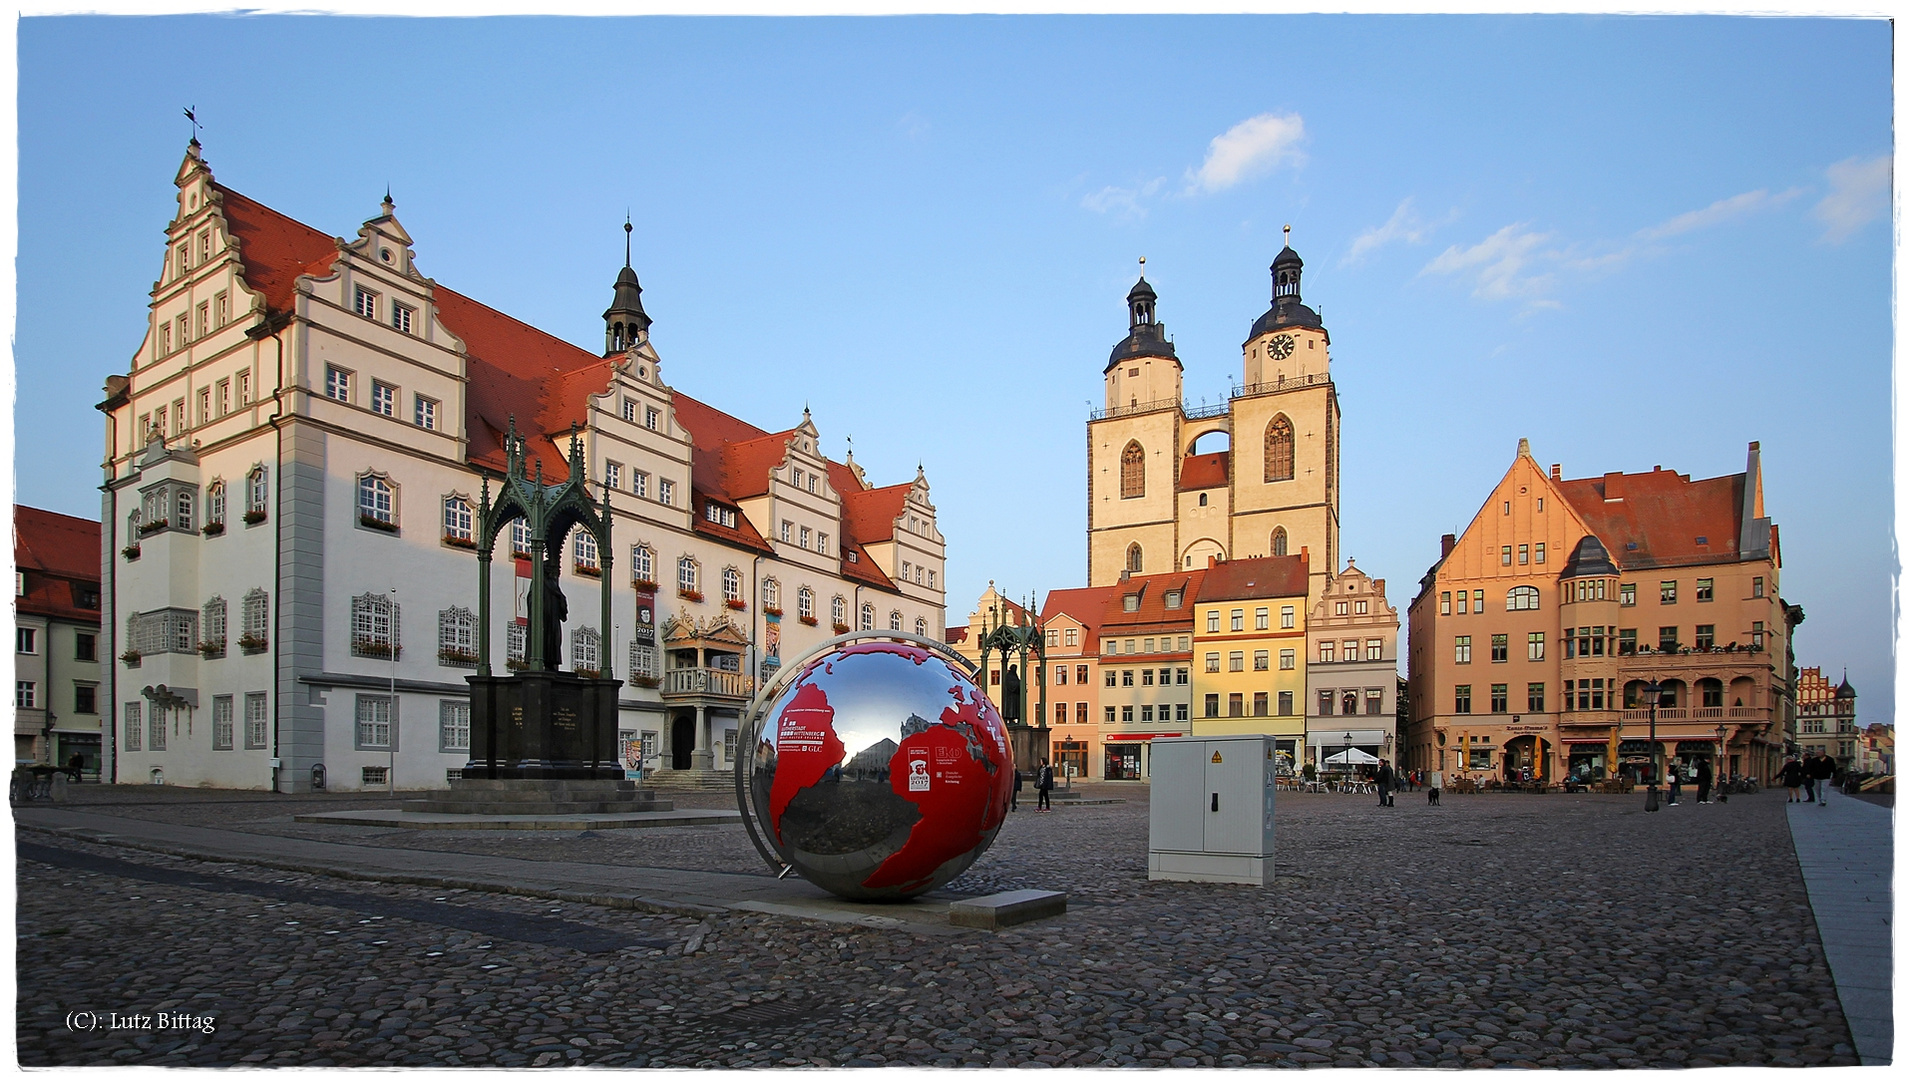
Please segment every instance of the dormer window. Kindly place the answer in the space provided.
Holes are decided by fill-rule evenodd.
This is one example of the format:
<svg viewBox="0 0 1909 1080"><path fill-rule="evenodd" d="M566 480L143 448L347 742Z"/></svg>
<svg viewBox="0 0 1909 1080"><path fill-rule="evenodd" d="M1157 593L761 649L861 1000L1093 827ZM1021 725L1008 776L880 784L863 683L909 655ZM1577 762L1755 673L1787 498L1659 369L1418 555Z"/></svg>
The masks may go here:
<svg viewBox="0 0 1909 1080"><path fill-rule="evenodd" d="M736 527L736 512L733 508L725 507L713 502L707 502L705 506L705 517L707 521L727 527L732 528Z"/></svg>
<svg viewBox="0 0 1909 1080"><path fill-rule="evenodd" d="M1179 590L1174 590L1166 593L1164 600L1166 609L1179 609L1182 605L1183 592Z"/></svg>
<svg viewBox="0 0 1909 1080"><path fill-rule="evenodd" d="M1128 612L1136 612L1139 607L1139 596L1136 594L1128 594L1123 597L1123 611Z"/></svg>

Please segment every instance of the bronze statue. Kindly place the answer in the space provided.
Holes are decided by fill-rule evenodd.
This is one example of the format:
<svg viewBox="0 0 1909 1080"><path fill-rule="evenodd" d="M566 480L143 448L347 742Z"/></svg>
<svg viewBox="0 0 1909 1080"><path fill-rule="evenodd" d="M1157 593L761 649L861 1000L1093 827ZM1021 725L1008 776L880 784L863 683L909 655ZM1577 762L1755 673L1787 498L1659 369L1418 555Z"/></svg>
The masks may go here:
<svg viewBox="0 0 1909 1080"><path fill-rule="evenodd" d="M1022 720L1021 709L1022 682L1016 665L1010 663L1003 674L1000 709L1003 720L1012 723L1018 723Z"/></svg>
<svg viewBox="0 0 1909 1080"><path fill-rule="evenodd" d="M544 670L559 671L560 664L563 622L567 620L567 601L561 588L558 567L546 561L545 568L543 616L543 650Z"/></svg>

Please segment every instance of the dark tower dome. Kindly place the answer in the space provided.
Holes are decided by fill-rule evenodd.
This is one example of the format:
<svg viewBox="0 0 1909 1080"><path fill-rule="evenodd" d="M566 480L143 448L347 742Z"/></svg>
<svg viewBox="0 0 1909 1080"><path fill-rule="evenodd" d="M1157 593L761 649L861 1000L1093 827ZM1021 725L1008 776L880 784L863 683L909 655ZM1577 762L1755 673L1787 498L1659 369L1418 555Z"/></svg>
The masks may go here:
<svg viewBox="0 0 1909 1080"><path fill-rule="evenodd" d="M1594 535L1588 535L1581 539L1569 557L1559 577L1564 580L1582 577L1615 576L1619 573L1602 542Z"/></svg>
<svg viewBox="0 0 1909 1080"><path fill-rule="evenodd" d="M1155 308L1157 295L1143 275L1126 297L1130 312L1130 330L1128 335L1114 347L1104 372L1110 371L1122 361L1142 357L1159 357L1177 361L1173 343L1166 338L1163 324L1157 321Z"/></svg>
<svg viewBox="0 0 1909 1080"><path fill-rule="evenodd" d="M613 302L603 315L606 325L606 356L624 352L638 344L647 333L652 321L643 308L640 298L642 289L630 261L630 235L634 227L626 219L626 263L617 276L613 293Z"/></svg>
<svg viewBox="0 0 1909 1080"><path fill-rule="evenodd" d="M1272 305L1253 325L1248 340L1279 328L1293 326L1321 328L1322 323L1318 314L1302 303L1300 288L1304 260L1288 244L1279 252L1270 268L1273 279Z"/></svg>
<svg viewBox="0 0 1909 1080"><path fill-rule="evenodd" d="M1842 682L1837 688L1835 692L1835 697L1840 700L1845 699L1853 699L1857 697L1857 693L1849 682L1845 671Z"/></svg>

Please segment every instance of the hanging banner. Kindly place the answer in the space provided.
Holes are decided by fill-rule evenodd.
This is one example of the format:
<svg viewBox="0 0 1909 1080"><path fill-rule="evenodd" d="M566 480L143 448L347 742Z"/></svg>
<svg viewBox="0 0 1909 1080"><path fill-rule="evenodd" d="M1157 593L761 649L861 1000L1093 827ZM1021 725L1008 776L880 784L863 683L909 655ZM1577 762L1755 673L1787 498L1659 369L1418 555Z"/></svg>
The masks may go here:
<svg viewBox="0 0 1909 1080"><path fill-rule="evenodd" d="M532 581L532 564L528 558L519 558L514 560L515 569L514 590L514 606L513 617L518 625L527 627L529 612L529 600Z"/></svg>
<svg viewBox="0 0 1909 1080"><path fill-rule="evenodd" d="M781 615L765 614L766 623L763 644L763 662L766 666L775 667L780 665L779 651Z"/></svg>

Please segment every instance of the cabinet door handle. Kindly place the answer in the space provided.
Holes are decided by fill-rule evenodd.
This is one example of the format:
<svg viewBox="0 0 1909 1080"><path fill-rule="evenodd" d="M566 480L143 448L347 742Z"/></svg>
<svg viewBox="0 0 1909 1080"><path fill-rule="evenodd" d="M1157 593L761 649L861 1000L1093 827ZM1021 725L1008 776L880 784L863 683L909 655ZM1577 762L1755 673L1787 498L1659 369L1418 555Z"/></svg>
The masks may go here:
<svg viewBox="0 0 1909 1080"><path fill-rule="evenodd" d="M1217 812L1218 810L1219 796L1217 792L1211 794L1211 812Z"/></svg>

